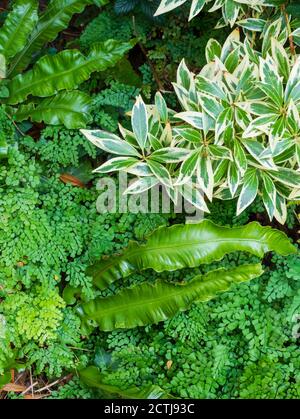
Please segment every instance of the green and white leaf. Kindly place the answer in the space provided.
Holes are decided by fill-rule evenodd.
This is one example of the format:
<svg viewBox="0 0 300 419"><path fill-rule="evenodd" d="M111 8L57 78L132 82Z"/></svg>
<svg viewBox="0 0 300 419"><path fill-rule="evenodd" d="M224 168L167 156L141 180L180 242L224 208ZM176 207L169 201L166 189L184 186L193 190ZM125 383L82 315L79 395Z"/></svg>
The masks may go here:
<svg viewBox="0 0 300 419"><path fill-rule="evenodd" d="M216 120L220 114L224 109L223 105L216 99L213 97L208 95L202 94L199 97L200 105L201 103L202 111L203 113L207 113L210 117Z"/></svg>
<svg viewBox="0 0 300 419"><path fill-rule="evenodd" d="M222 144L222 143L226 138L231 137L232 139L233 133L233 115L234 115L233 111L231 107L227 107L221 112L216 121L215 130L215 143L218 144Z"/></svg>
<svg viewBox="0 0 300 419"><path fill-rule="evenodd" d="M270 221L273 219L276 207L276 188L273 181L272 180L266 173L262 172L261 174L263 182L262 195L263 202L268 214Z"/></svg>
<svg viewBox="0 0 300 419"><path fill-rule="evenodd" d="M185 160L181 166L178 180L176 181L176 185L185 183L186 182L195 174L197 167L199 164L200 153L201 149L200 150L196 150L191 152L190 154Z"/></svg>
<svg viewBox="0 0 300 419"><path fill-rule="evenodd" d="M276 65L270 56L268 55L266 59L260 58L260 64L259 68L260 72L260 76L262 81L258 83L258 86L276 106L281 107L283 103L283 81L282 83L283 78L279 76L279 74L277 70Z"/></svg>
<svg viewBox="0 0 300 419"><path fill-rule="evenodd" d="M214 159L224 159L233 160L232 154L230 149L226 147L218 145L213 145L213 144L208 146L208 150L210 154L210 156Z"/></svg>
<svg viewBox="0 0 300 419"><path fill-rule="evenodd" d="M300 46L300 28L298 28L292 32L291 35L293 38L293 40L297 46Z"/></svg>
<svg viewBox="0 0 300 419"><path fill-rule="evenodd" d="M167 148L162 148L159 150L153 152L149 157L149 159L154 160L160 163L166 164L171 163L177 163L182 161L186 159L190 152L188 149L177 147L165 147Z"/></svg>
<svg viewBox="0 0 300 419"><path fill-rule="evenodd" d="M109 173L115 171L119 171L124 170L136 164L138 161L137 159L130 157L117 157L109 160L93 171L95 173Z"/></svg>
<svg viewBox="0 0 300 419"><path fill-rule="evenodd" d="M286 87L285 92L285 102L289 102L289 99L293 99L293 93L292 93L294 89L298 84L300 80L300 56L299 56L296 61L292 68Z"/></svg>
<svg viewBox="0 0 300 419"><path fill-rule="evenodd" d="M272 158L272 153L270 153L270 149L266 149L261 142L255 140L249 139L244 139L242 143L246 149L257 162L264 168L270 170L277 170L277 167Z"/></svg>
<svg viewBox="0 0 300 419"><path fill-rule="evenodd" d="M273 60L277 63L279 75L282 76L285 82L288 80L290 72L289 58L286 51L282 45L282 44L278 42L275 38L271 38L271 48L272 56Z"/></svg>
<svg viewBox="0 0 300 419"><path fill-rule="evenodd" d="M142 150L146 147L147 142L148 130L148 117L146 107L140 95L136 101L134 106L132 110L132 114L131 121L133 131L135 135L136 139L140 146Z"/></svg>
<svg viewBox="0 0 300 419"><path fill-rule="evenodd" d="M257 118L253 120L243 134L243 138L254 138L260 136L264 134L268 135L270 131L272 126L274 125L277 120L279 115L275 114L271 114L267 115L264 115Z"/></svg>
<svg viewBox="0 0 300 419"><path fill-rule="evenodd" d="M242 189L240 193L237 205L237 215L239 215L253 202L257 195L258 189L258 177L257 170L252 168L249 168L245 173L243 180L243 184Z"/></svg>
<svg viewBox="0 0 300 419"><path fill-rule="evenodd" d="M212 167L212 163L210 157L208 156L205 157L203 156L199 158L199 161L197 169L197 178L198 184L200 188L205 194L210 201L212 201L214 185L214 175Z"/></svg>
<svg viewBox="0 0 300 419"><path fill-rule="evenodd" d="M131 166L125 170L128 173L132 174L136 176L142 177L149 176L153 176L153 175L147 163L141 162L139 162L133 166Z"/></svg>
<svg viewBox="0 0 300 419"><path fill-rule="evenodd" d="M227 181L228 185L232 198L234 197L236 193L240 183L240 172L237 166L234 162L230 162L228 168Z"/></svg>
<svg viewBox="0 0 300 419"><path fill-rule="evenodd" d="M194 127L195 128L199 129L203 129L203 117L202 113L193 111L188 111L186 112L181 112L176 114L175 117L180 119L188 123Z"/></svg>
<svg viewBox="0 0 300 419"><path fill-rule="evenodd" d="M194 77L192 73L191 73L186 65L184 58L180 63L177 70L177 84L181 86L187 91L189 92L190 90L193 86L194 81Z"/></svg>
<svg viewBox="0 0 300 419"><path fill-rule="evenodd" d="M281 183L292 188L299 187L300 183L300 172L287 168L283 167L279 167L278 166L277 171L269 170L269 172L268 172L272 177L272 178Z"/></svg>
<svg viewBox="0 0 300 419"><path fill-rule="evenodd" d="M114 134L101 130L88 130L82 129L81 132L86 138L96 146L100 148L108 153L126 156L140 156L139 152L131 145Z"/></svg>
<svg viewBox="0 0 300 419"><path fill-rule="evenodd" d="M237 22L236 23L243 28L254 32L262 32L266 22L264 19L256 18L246 18L248 19L244 19Z"/></svg>
<svg viewBox="0 0 300 419"><path fill-rule="evenodd" d="M222 9L222 12L225 23L229 23L231 27L233 26L238 17L240 9L240 5L233 0L226 0L224 5Z"/></svg>
<svg viewBox="0 0 300 419"><path fill-rule="evenodd" d="M160 92L157 92L155 96L155 105L158 111L159 117L162 123L167 123L168 119L168 111L167 106L165 100L161 94Z"/></svg>
<svg viewBox="0 0 300 419"><path fill-rule="evenodd" d="M276 206L274 214L274 216L278 222L284 225L287 219L287 212L286 199L278 193L276 195Z"/></svg>
<svg viewBox="0 0 300 419"><path fill-rule="evenodd" d="M172 188L173 186L171 177L169 171L161 164L153 160L149 159L147 159L147 163L151 171L156 178L163 184L168 187Z"/></svg>
<svg viewBox="0 0 300 419"><path fill-rule="evenodd" d="M192 2L189 17L189 21L191 20L200 13L204 6L206 2L206 0L192 0Z"/></svg>
<svg viewBox="0 0 300 419"><path fill-rule="evenodd" d="M173 128L173 133L176 139L181 140L185 140L192 143L200 145L200 144L202 140L201 132L200 131L193 128L187 127L182 128L178 127Z"/></svg>
<svg viewBox="0 0 300 419"><path fill-rule="evenodd" d="M234 150L233 148L234 161L237 166L239 170L241 175L243 176L246 170L247 170L248 164L247 158L244 150L241 144L238 140L234 140Z"/></svg>
<svg viewBox="0 0 300 419"><path fill-rule="evenodd" d="M188 0L162 0L159 6L154 15L155 16L156 16L169 12L183 4Z"/></svg>
<svg viewBox="0 0 300 419"><path fill-rule="evenodd" d="M136 180L130 184L130 186L125 190L124 195L129 194L139 194L144 192L159 184L159 180L154 176L148 176Z"/></svg>
<svg viewBox="0 0 300 419"><path fill-rule="evenodd" d="M220 83L217 83L212 80L210 80L202 75L198 75L196 78L196 86L199 91L209 95L213 96L222 100L227 100L226 95L223 91L220 85Z"/></svg>
<svg viewBox="0 0 300 419"><path fill-rule="evenodd" d="M206 204L204 196L202 192L200 192L199 188L191 182L188 182L181 186L178 186L179 189L181 194L184 198L186 200L196 208L200 210L201 211L209 213L210 212Z"/></svg>
<svg viewBox="0 0 300 419"><path fill-rule="evenodd" d="M207 63L214 61L215 57L216 57L220 58L221 54L222 48L218 41L214 39L209 39L209 40L207 43L205 50L205 54Z"/></svg>

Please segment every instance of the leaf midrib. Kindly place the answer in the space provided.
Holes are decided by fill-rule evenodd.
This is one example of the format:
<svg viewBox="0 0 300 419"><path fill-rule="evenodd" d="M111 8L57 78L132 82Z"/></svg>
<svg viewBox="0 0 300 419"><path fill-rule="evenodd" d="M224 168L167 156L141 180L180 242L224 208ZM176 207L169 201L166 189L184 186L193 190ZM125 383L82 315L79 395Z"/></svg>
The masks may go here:
<svg viewBox="0 0 300 419"><path fill-rule="evenodd" d="M50 105L45 106L45 105L38 104L36 108L32 109L31 113L34 114L34 113L44 111L50 113L54 110L52 109L67 111L65 112L70 112L78 114L83 114L82 110L75 110L66 106L58 105L60 104L50 107Z"/></svg>
<svg viewBox="0 0 300 419"><path fill-rule="evenodd" d="M28 14L32 15L32 5L28 5L27 9L25 13L22 17L22 18L17 25L13 33L13 37L12 35L5 46L5 49L7 49L11 44L15 37L16 33L18 33L19 28L21 27L25 19L26 21Z"/></svg>
<svg viewBox="0 0 300 419"><path fill-rule="evenodd" d="M56 14L51 17L51 13L54 8L55 11L56 5L48 6L46 10L41 17L41 18L37 25L36 30L36 34L34 34L32 38L30 38L28 43L26 47L22 50L10 69L9 70L9 74L11 74L26 55L27 51L33 46L35 42L46 29L51 25L54 20L55 22L57 18L61 14L63 15L68 7L71 7L78 2L75 0L72 4L67 5L64 9L58 9ZM42 20L50 14L50 19L43 23ZM83 3L84 9L88 3ZM59 30L56 36L61 31ZM39 25L40 22L42 22L40 26ZM70 19L73 17L71 15ZM51 40L49 38L49 43Z"/></svg>
<svg viewBox="0 0 300 419"><path fill-rule="evenodd" d="M124 311L125 307L127 311L130 307L135 307L137 308L141 306L145 306L147 302L147 306L152 305L164 300L168 300L172 299L181 294L183 294L184 295L187 290L191 288L191 284L186 284L188 285L174 285L174 287L178 287L178 292L175 292L176 290L171 294L159 296L156 298L152 298L148 299L140 300L136 302L127 303L121 306ZM99 309L102 315L105 313L108 315L112 312L115 312L116 308L115 305L114 307L106 309ZM96 316L98 316L98 309L97 312ZM98 301L101 303L101 300ZM181 287L183 289L179 289Z"/></svg>
<svg viewBox="0 0 300 419"><path fill-rule="evenodd" d="M216 243L221 242L232 242L233 239L236 242L234 243L242 241L258 243L262 245L267 245L267 242L255 239L243 239L241 238L237 239L231 238L226 239L215 239L212 241L205 240L205 242L198 241L196 242L184 242L177 245L177 244L170 246L153 246L149 248L143 247L145 248L140 247L122 255L118 260L123 261L121 260L126 260L131 257L141 253L161 250L178 248L184 246L196 246L202 244L216 242ZM103 273L113 266L117 264L115 260L111 264L107 264L104 269L97 270L97 276ZM230 253L229 251L224 254ZM257 254L256 252L252 254Z"/></svg>
<svg viewBox="0 0 300 419"><path fill-rule="evenodd" d="M93 62L95 62L99 61L99 57L91 59L90 60L82 54L81 54L80 58L87 60L83 62L77 66L75 66L69 69L70 70L63 71L59 73L55 73L51 76L45 76L45 77L35 81L22 88L18 89L16 97L17 97L18 102L26 100L26 99L31 93L29 90L28 94L24 97L18 100L18 95L20 95L20 92L25 91L25 95L26 94L26 90L30 89L34 86L39 86L37 85L42 84L47 81L48 82L55 79L64 77L69 74L73 72L75 72L81 69L82 67L87 66L93 64ZM58 91L66 89L65 87L60 89L55 89L55 90L52 94L45 96L39 96L40 97L50 97L56 93ZM29 71L32 73L30 74L34 75L34 69ZM73 89L77 88L78 82L77 85L73 87ZM38 96L38 95L37 95L33 93L34 96ZM24 76L25 78L26 74L25 72ZM12 94L12 100L14 96ZM103 70L97 70L100 71L105 71ZM13 80L12 78L12 82L13 84Z"/></svg>
<svg viewBox="0 0 300 419"><path fill-rule="evenodd" d="M137 301L127 302L121 305L120 311L126 309L127 312L131 308L136 308L147 305L147 307L151 305L151 306L165 300L167 301L177 297L178 295L182 295L183 299L187 291L192 291L194 287L197 295L201 294L201 289L197 290L198 286L200 289L202 284L213 283L217 280L221 280L229 286L224 290L223 288L215 291L218 292L223 292L227 290L232 284L237 282L235 278L235 275L240 273L237 267L234 272L232 269L222 271L222 274L224 274L224 278L219 278L217 274L221 273L216 270L209 272L209 274L203 275L195 282L191 282L184 285L176 285L164 283L163 282L159 285L171 285L178 290L174 289L173 293L165 295L159 296L155 298L146 299ZM96 313L95 317L99 315L109 315L116 311L116 306L106 309L99 309L100 313ZM207 276L211 276L211 274L215 274L217 276L215 278L211 278L208 282L204 280ZM245 282L249 280L253 275L253 273L249 272L248 277L240 282ZM232 280L225 279L229 272L234 279ZM207 295L211 295L212 297L217 293L207 293ZM192 297L190 303L196 300ZM157 289L156 291L158 292L161 290ZM98 300L100 304L102 300ZM119 296L122 297L121 293ZM152 287L155 288L155 285Z"/></svg>

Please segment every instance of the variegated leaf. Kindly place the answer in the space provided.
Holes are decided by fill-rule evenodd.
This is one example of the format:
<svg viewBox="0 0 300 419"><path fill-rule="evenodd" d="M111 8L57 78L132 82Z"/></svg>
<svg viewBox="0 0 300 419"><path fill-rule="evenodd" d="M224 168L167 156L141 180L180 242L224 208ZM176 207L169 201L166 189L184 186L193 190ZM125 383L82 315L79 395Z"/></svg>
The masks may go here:
<svg viewBox="0 0 300 419"><path fill-rule="evenodd" d="M279 35L282 30L282 21L281 16L279 19L275 20L265 27L264 30L263 36L262 53L263 57L266 57L267 53L270 51L271 47L271 39L274 38L278 39Z"/></svg>
<svg viewBox="0 0 300 419"><path fill-rule="evenodd" d="M162 0L159 6L154 15L155 16L156 16L169 12L174 9L185 3L188 0Z"/></svg>
<svg viewBox="0 0 300 419"><path fill-rule="evenodd" d="M192 0L192 2L189 17L189 21L191 20L200 13L204 6L206 2L206 0Z"/></svg>
<svg viewBox="0 0 300 419"><path fill-rule="evenodd" d="M186 149L178 147L165 147L167 148L162 148L159 150L153 152L149 158L149 159L157 161L157 162L165 164L170 163L177 163L182 161L185 160L190 153L190 151Z"/></svg>
<svg viewBox="0 0 300 419"><path fill-rule="evenodd" d="M207 63L214 61L215 57L221 58L220 57L222 49L222 48L218 41L214 39L209 39L206 46L205 53Z"/></svg>
<svg viewBox="0 0 300 419"><path fill-rule="evenodd" d="M232 197L234 197L238 188L240 181L240 171L239 171L237 166L234 162L230 162L228 168L227 181L230 192Z"/></svg>
<svg viewBox="0 0 300 419"><path fill-rule="evenodd" d="M293 31L291 35L293 38L294 43L298 46L300 46L300 28L297 28L297 29Z"/></svg>
<svg viewBox="0 0 300 419"><path fill-rule="evenodd" d="M188 183L184 185L183 185L180 190L183 197L195 207L201 210L202 211L209 213L210 212L206 204L203 194L194 186L189 183Z"/></svg>
<svg viewBox="0 0 300 419"><path fill-rule="evenodd" d="M126 172L139 177L152 176L154 176L153 175L147 163L143 162L139 162L133 166L131 166L124 170Z"/></svg>
<svg viewBox="0 0 300 419"><path fill-rule="evenodd" d="M124 157L117 157L109 160L93 171L95 173L108 173L110 172L123 170L128 168L138 163L138 160L134 158Z"/></svg>
<svg viewBox="0 0 300 419"><path fill-rule="evenodd" d="M176 185L181 184L186 182L193 176L196 171L197 167L199 164L199 157L201 149L200 150L196 150L190 153L189 157L187 157L181 166L178 180L176 181Z"/></svg>
<svg viewBox="0 0 300 419"><path fill-rule="evenodd" d="M186 111L188 112L184 112L178 113L174 116L188 123L194 127L199 129L203 129L203 117L202 113L198 112L190 111Z"/></svg>
<svg viewBox="0 0 300 419"><path fill-rule="evenodd" d="M215 140L216 144L221 144L226 136L230 137L233 133L233 115L234 115L233 111L231 107L228 107L221 112L216 122L215 131Z"/></svg>
<svg viewBox="0 0 300 419"><path fill-rule="evenodd" d="M179 65L177 71L177 84L181 85L182 87L188 91L189 91L193 82L193 75L189 70L186 65L184 58Z"/></svg>
<svg viewBox="0 0 300 419"><path fill-rule="evenodd" d="M226 68L230 73L234 73L239 63L240 55L240 46L239 46L229 53L224 63L224 64Z"/></svg>
<svg viewBox="0 0 300 419"><path fill-rule="evenodd" d="M226 100L226 96L222 89L222 88L219 83L214 82L213 80L209 80L209 79L199 74L196 78L196 86L199 91L204 93L215 97L222 100Z"/></svg>
<svg viewBox="0 0 300 419"><path fill-rule="evenodd" d="M207 156L206 157L202 156L199 160L199 163L197 169L197 179L199 187L203 190L209 200L212 201L214 184L214 175L212 167L212 163L210 158L211 157Z"/></svg>
<svg viewBox="0 0 300 419"><path fill-rule="evenodd" d="M233 26L239 14L240 9L240 5L233 0L226 0L222 12L223 10L223 17L226 23L229 23L231 27Z"/></svg>
<svg viewBox="0 0 300 419"><path fill-rule="evenodd" d="M221 62L225 62L226 59L228 55L239 43L240 41L240 32L239 28L235 28L226 39L223 45L221 54L220 58Z"/></svg>
<svg viewBox="0 0 300 419"><path fill-rule="evenodd" d="M219 145L209 145L208 148L210 155L213 159L225 159L232 160L232 154L230 149L226 147Z"/></svg>
<svg viewBox="0 0 300 419"><path fill-rule="evenodd" d="M157 178L153 176L148 176L150 177L144 177L136 180L124 191L124 195L129 194L139 194L144 192L150 189L154 186L155 186L160 182Z"/></svg>
<svg viewBox="0 0 300 419"><path fill-rule="evenodd" d="M276 195L276 207L274 212L274 216L278 222L282 224L282 225L285 224L287 217L287 212L286 199L278 193Z"/></svg>
<svg viewBox="0 0 300 419"><path fill-rule="evenodd" d="M270 221L273 219L276 207L276 189L273 181L272 180L266 173L262 172L261 174L263 182L262 192L262 196L263 202L268 214Z"/></svg>
<svg viewBox="0 0 300 419"><path fill-rule="evenodd" d="M295 200L300 201L300 188L295 188L295 190L294 188L289 196L290 201L291 200Z"/></svg>
<svg viewBox="0 0 300 419"><path fill-rule="evenodd" d="M274 151L275 148L277 143L281 140L285 132L286 128L286 119L283 117L279 117L275 123L273 125L269 135L269 141L271 150Z"/></svg>
<svg viewBox="0 0 300 419"><path fill-rule="evenodd" d="M290 73L290 75L286 86L285 93L285 102L287 102L291 99L293 99L293 89L297 86L300 81L300 56L299 56L296 61Z"/></svg>
<svg viewBox="0 0 300 419"><path fill-rule="evenodd" d="M155 96L155 104L158 111L159 117L162 123L167 123L168 119L168 111L167 106L165 100L161 94L160 92L157 92Z"/></svg>
<svg viewBox="0 0 300 419"><path fill-rule="evenodd" d="M224 108L220 102L212 96L201 94L199 98L201 104L202 110L212 117L213 119L217 119L220 114L224 109Z"/></svg>
<svg viewBox="0 0 300 419"><path fill-rule="evenodd" d="M283 46L274 38L272 38L271 41L271 48L273 60L277 63L279 75L283 77L285 82L288 80L290 72L289 59L287 54Z"/></svg>
<svg viewBox="0 0 300 419"><path fill-rule="evenodd" d="M183 127L185 128L174 128L173 131L174 135L180 139L180 140L183 139L189 142L194 143L199 145L201 143L202 139L201 132L193 128L187 127Z"/></svg>
<svg viewBox="0 0 300 419"><path fill-rule="evenodd" d="M95 145L108 153L126 156L140 156L139 152L132 146L127 142L121 139L117 136L111 133L105 131L99 130L92 130L80 129L81 133L91 142Z"/></svg>
<svg viewBox="0 0 300 419"><path fill-rule="evenodd" d="M279 167L278 166L277 171L269 170L269 172L268 172L272 178L281 183L292 188L299 187L300 183L300 172L295 172L297 171L287 168L283 167Z"/></svg>
<svg viewBox="0 0 300 419"><path fill-rule="evenodd" d="M280 77L277 71L276 65L269 55L266 59L260 59L260 65L259 67L260 71L260 75L262 82L259 82L258 86L267 96L273 103L279 107L281 107L283 103L283 86L282 77Z"/></svg>
<svg viewBox="0 0 300 419"><path fill-rule="evenodd" d="M163 184L168 187L173 188L172 181L170 174L166 168L161 164L155 161L149 159L148 158L147 163L154 176Z"/></svg>
<svg viewBox="0 0 300 419"><path fill-rule="evenodd" d="M266 23L266 21L262 19L258 18L246 18L248 19L244 19L237 22L238 25L247 30L257 32L262 32L263 29Z"/></svg>
<svg viewBox="0 0 300 419"><path fill-rule="evenodd" d="M240 193L237 205L237 215L239 215L253 202L257 195L258 189L258 181L257 170L252 168L251 168L246 171L246 172L243 179L243 184L242 189Z"/></svg>
<svg viewBox="0 0 300 419"><path fill-rule="evenodd" d="M234 140L234 148L233 153L234 157L234 161L236 164L242 176L245 172L247 170L248 164L246 155L244 150L242 146L238 140Z"/></svg>
<svg viewBox="0 0 300 419"><path fill-rule="evenodd" d="M137 99L135 104L132 110L132 114L131 121L133 131L135 135L136 139L140 146L142 150L146 147L148 132L148 117L146 107L140 95Z"/></svg>
<svg viewBox="0 0 300 419"><path fill-rule="evenodd" d="M263 167L267 169L273 170L277 171L277 168L271 156L272 155L266 155L262 157L263 153L265 153L266 149L259 141L253 140L244 139L242 143L247 150L254 159Z"/></svg>
<svg viewBox="0 0 300 419"><path fill-rule="evenodd" d="M150 143L151 149L156 150L160 150L162 148L162 144L160 140L155 137L155 136L150 133L149 132L148 137Z"/></svg>
<svg viewBox="0 0 300 419"><path fill-rule="evenodd" d="M250 123L248 127L244 132L243 134L243 138L252 138L257 137L263 134L269 134L271 128L277 120L279 115L275 114L268 114L270 115L265 115L257 118Z"/></svg>
<svg viewBox="0 0 300 419"><path fill-rule="evenodd" d="M228 169L229 161L225 159L223 160L221 160L213 161L213 163L214 179L215 185L219 184L224 183L224 176L226 180L226 174Z"/></svg>

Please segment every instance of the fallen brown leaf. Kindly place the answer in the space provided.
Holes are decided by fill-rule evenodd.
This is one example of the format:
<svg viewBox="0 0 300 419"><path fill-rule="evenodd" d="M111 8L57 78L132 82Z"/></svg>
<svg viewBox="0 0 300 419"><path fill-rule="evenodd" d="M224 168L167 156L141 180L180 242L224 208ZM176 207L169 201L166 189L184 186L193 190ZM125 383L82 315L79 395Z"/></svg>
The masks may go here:
<svg viewBox="0 0 300 419"><path fill-rule="evenodd" d="M63 174L60 176L60 180L65 183L69 183L73 185L78 187L83 188L85 187L84 183L82 182L77 178L76 177L69 174Z"/></svg>
<svg viewBox="0 0 300 419"><path fill-rule="evenodd" d="M168 363L166 364L168 371L172 366L173 362L174 361L170 360L166 362Z"/></svg>
<svg viewBox="0 0 300 419"><path fill-rule="evenodd" d="M26 390L26 388L25 386L12 383L8 383L10 384L6 384L2 389L2 391L11 392L21 393L22 392Z"/></svg>

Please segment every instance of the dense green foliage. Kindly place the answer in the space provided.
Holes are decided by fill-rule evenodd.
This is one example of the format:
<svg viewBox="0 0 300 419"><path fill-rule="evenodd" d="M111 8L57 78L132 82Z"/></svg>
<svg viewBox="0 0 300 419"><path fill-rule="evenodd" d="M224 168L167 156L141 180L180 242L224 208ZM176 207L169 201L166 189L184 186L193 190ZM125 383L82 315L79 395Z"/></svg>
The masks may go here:
<svg viewBox="0 0 300 419"><path fill-rule="evenodd" d="M130 113L138 95L147 104L156 102L163 119L164 103L155 91L160 90L171 115L182 110L172 86L180 63L184 57L188 74L199 74L207 62L207 43L223 46L234 22L242 28L240 41L233 42L242 60L246 36L260 55L262 45L260 34L275 28L273 35L282 37L288 56L289 69L294 66L289 34L285 29L286 21L280 29L274 7L260 11L235 1L239 15L226 16L225 0L220 1L222 8L210 12L210 0L197 17L188 22L190 6L201 5L201 1L184 1L168 15L153 16L161 1L117 0L113 1L41 0L14 0L8 3L8 10L0 12L0 273L0 398L24 398L16 393L3 392L1 388L19 373L24 378L29 371L42 388L46 382L61 381L51 388L50 398L198 398L217 399L240 398L300 398L299 322L296 317L300 314L300 255L289 251L269 252L294 243L297 247L299 225L298 188L287 204L285 225L270 220L260 192L240 215L236 215L237 198L206 200L208 225L238 227L247 235L247 225L254 226L261 232L281 230L273 241L259 250L259 244L250 254L248 246L233 246L231 253L207 260L204 265L199 259L189 264L177 255L160 260L132 260L127 272L116 268L128 255L128 245L133 242L138 250L145 248L152 233L172 231L185 222L185 214L99 213L95 207L99 193L97 182L104 175L92 172L112 156L90 143L76 127L86 125L89 130L100 129L118 136L119 122L126 129L131 130ZM122 324L102 318L100 306L98 324L82 317L82 308L94 307L100 300L121 313L124 295L132 303L134 294L145 297L158 284L163 285L165 301L170 299L169 291L183 284L192 284L195 277L202 287L203 278L210 278L211 272L231 275L201 295L177 306L173 304L159 317L140 319L137 311ZM110 61L107 52L102 57L111 67L97 63L101 68L89 67L83 75L75 75L65 94L88 98L88 116L74 125L68 110L62 120L35 117L24 112L21 119L14 114L20 111L19 100L29 108L61 96L62 78L51 67L74 69L71 56L85 67L87 58L100 45L121 46L116 60ZM300 39L300 24L294 2L286 2L296 52ZM48 69L57 79L53 85L40 77L37 90L33 76L41 71L46 59L52 62ZM108 260L116 262L110 278L95 275L95 270ZM248 282L234 284L234 272L247 272ZM15 17L24 19L22 30L16 33L11 10L15 10ZM299 176L299 163L288 155L289 168ZM221 29L214 28L221 18L224 11L229 24ZM293 152L299 147L297 130ZM54 21L47 10L58 12ZM260 25L252 40L253 26ZM249 275L248 264L257 269ZM280 72L287 68L279 61ZM217 292L217 298L209 300Z"/></svg>
<svg viewBox="0 0 300 419"><path fill-rule="evenodd" d="M120 125L120 137L101 130L82 130L83 134L100 149L116 156L103 164L96 170L101 173L124 171L136 175L136 181L125 191L129 194L136 194L153 188L159 183L163 184L174 203L182 196L203 212L209 212L205 200L237 198L237 215L241 214L254 200L257 195L261 195L270 220L274 218L282 224L286 222L286 204L300 197L300 155L299 132L300 118L299 107L300 59L295 59L291 47L284 49L289 37L280 17L265 35L259 52L255 50L247 38L242 43L237 28L230 34L222 46L214 38L208 41L205 51L207 63L196 77L187 67L184 60L179 64L176 81L173 85L183 111L178 113L168 108L165 100L159 91L155 96L155 105L146 106L141 97L137 98L131 114L131 131L124 131ZM273 36L275 31L280 32L280 41Z"/></svg>
<svg viewBox="0 0 300 419"><path fill-rule="evenodd" d="M78 325L80 324L78 317L69 309L59 295L59 285L63 279L74 287L81 286L86 296L93 295L90 278L86 276L85 270L89 263L107 253L116 251L125 246L129 239L139 239L165 221L164 217L157 215L149 215L149 222L139 226L140 215L98 215L94 204L97 194L96 189L88 190L66 185L59 180L59 175L48 178L42 175L43 169L42 165L36 162L25 152L11 150L8 160L8 165L3 167L1 175L1 245L2 249L0 261L1 271L1 286L0 295L4 300L0 307L1 312L5 314L6 323L3 330L5 352L10 353L10 343L19 350L18 356L27 356L29 363L37 361L37 369L49 371L50 375L59 376L62 372L62 367L78 365L79 360L69 346L81 347ZM130 227L135 221L138 225L134 230ZM73 157L70 149L69 160ZM48 169L51 174L50 163Z"/></svg>
<svg viewBox="0 0 300 419"><path fill-rule="evenodd" d="M156 383L171 393L181 397L204 398L298 398L300 387L298 345L292 335L293 322L290 315L300 307L296 296L299 291L299 258L293 257L288 258L274 257L272 261L272 268L263 277L249 284L242 285L213 301L202 305L195 305L189 312L180 314L160 327L154 326L148 328L146 335L141 328L134 331L113 332L109 335L98 338L99 351L105 349L111 356L112 361L99 364L101 372L107 372L107 383L128 386L135 384L144 385L148 383ZM248 259L242 255L227 258L221 265L227 267Z"/></svg>
<svg viewBox="0 0 300 419"><path fill-rule="evenodd" d="M23 73L33 60L33 54L37 54L44 44L55 39L60 31L67 27L73 15L82 12L87 5L94 2L90 0L79 1L75 0L66 0L62 3L56 0L51 1L46 10L39 16L39 2L35 0L16 0L11 11L0 29L0 44L1 80L2 84L0 97L2 102L8 105L22 104L19 108L7 106L7 111L18 121L29 120L55 125L64 125L68 128L77 128L85 126L90 120L89 112L91 100L88 95L77 89L80 84L89 79L91 74L96 71L103 71L115 65L134 44L134 41L122 42L111 39L106 39L101 43L94 44L88 51L86 55L77 50L66 49L55 54L47 54L39 58L27 72ZM105 4L107 0L101 0L98 5Z"/></svg>

